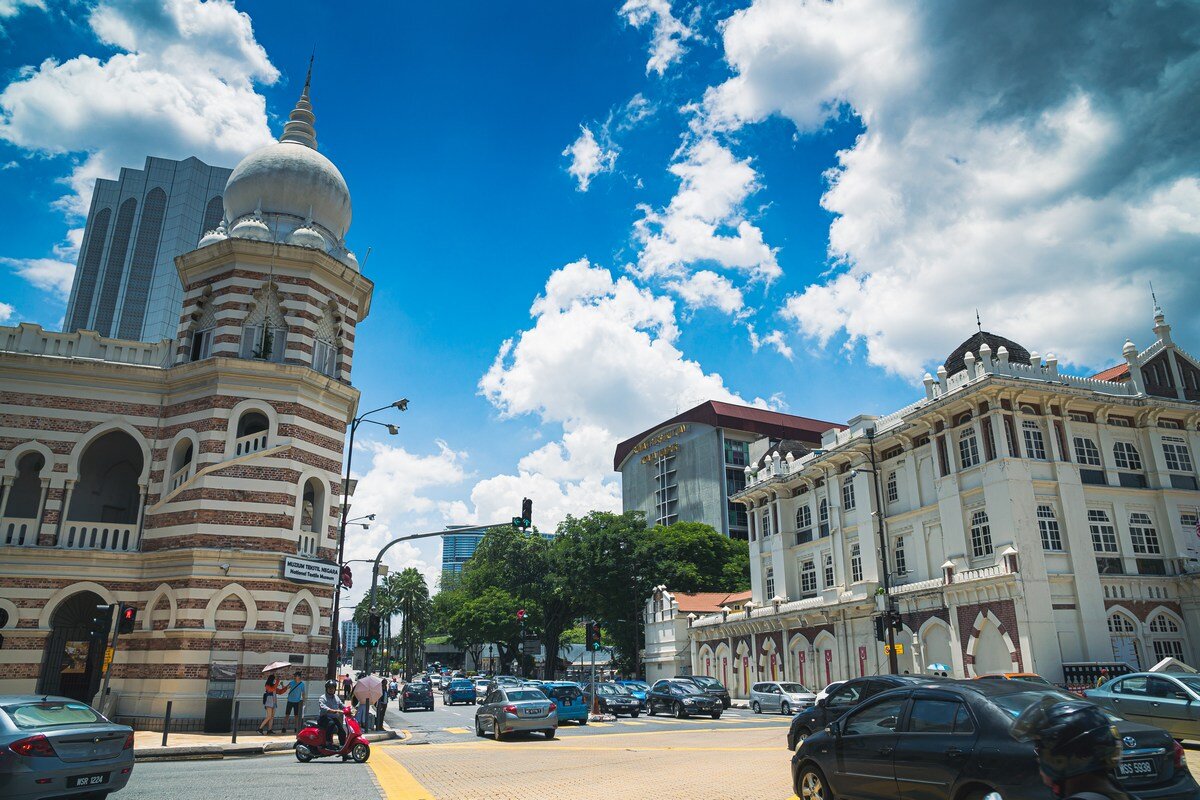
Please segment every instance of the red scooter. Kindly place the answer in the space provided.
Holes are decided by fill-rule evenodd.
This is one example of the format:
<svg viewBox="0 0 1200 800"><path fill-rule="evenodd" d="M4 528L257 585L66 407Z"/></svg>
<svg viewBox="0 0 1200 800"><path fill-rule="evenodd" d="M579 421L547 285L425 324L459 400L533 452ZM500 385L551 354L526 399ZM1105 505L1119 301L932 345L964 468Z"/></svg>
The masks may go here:
<svg viewBox="0 0 1200 800"><path fill-rule="evenodd" d="M336 744L336 733L332 734L327 743L325 731L317 725L315 720L306 720L306 727L298 732L295 745L295 755L300 762L306 763L315 758L330 756L340 756L352 758L357 763L366 762L370 756L370 745L361 728L353 716L349 704L344 709L344 725L347 733L344 745L339 748Z"/></svg>

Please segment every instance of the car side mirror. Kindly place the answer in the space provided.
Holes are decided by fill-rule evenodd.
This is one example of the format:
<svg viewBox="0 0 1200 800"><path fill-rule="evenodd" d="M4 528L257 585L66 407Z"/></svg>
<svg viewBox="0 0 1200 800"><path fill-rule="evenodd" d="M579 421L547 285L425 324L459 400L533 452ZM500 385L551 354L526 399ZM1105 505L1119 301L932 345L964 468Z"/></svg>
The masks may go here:
<svg viewBox="0 0 1200 800"><path fill-rule="evenodd" d="M828 724L825 729L827 733L836 738L840 738L841 734L841 728L837 721L835 721Z"/></svg>
<svg viewBox="0 0 1200 800"><path fill-rule="evenodd" d="M1190 696L1186 692L1180 691L1174 692L1175 699L1187 701L1191 700Z"/></svg>

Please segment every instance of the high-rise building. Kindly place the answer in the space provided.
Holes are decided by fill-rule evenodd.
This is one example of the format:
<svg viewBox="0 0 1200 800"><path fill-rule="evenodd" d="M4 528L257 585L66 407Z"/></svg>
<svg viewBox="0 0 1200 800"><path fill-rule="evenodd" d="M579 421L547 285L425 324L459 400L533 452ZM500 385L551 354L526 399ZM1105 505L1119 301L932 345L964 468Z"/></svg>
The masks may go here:
<svg viewBox="0 0 1200 800"><path fill-rule="evenodd" d="M340 627L341 629L340 647L343 654L348 654L352 652L356 644L359 634L359 623L353 617L341 621Z"/></svg>
<svg viewBox="0 0 1200 800"><path fill-rule="evenodd" d="M471 558L487 530L487 527L448 526L447 532L442 535L443 548L442 553L442 572L460 573L466 561ZM543 533L542 537L548 540L553 539L553 534Z"/></svg>
<svg viewBox="0 0 1200 800"><path fill-rule="evenodd" d="M195 250L202 234L218 227L223 217L222 193L232 170L206 164L193 157L180 161L148 156L143 169L122 169L117 180L98 179L95 186L64 323L64 331L96 330L101 336L154 342L176 336L184 291L174 263L175 256Z"/></svg>

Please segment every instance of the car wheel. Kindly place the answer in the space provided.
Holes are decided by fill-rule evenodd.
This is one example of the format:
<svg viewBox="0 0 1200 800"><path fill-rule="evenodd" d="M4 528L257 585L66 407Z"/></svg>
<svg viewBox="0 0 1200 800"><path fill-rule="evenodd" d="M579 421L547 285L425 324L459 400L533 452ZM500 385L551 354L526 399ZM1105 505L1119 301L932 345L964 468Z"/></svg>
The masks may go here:
<svg viewBox="0 0 1200 800"><path fill-rule="evenodd" d="M476 717L475 724L475 732L476 736L481 738L485 736L485 734L482 728L480 720Z"/></svg>
<svg viewBox="0 0 1200 800"><path fill-rule="evenodd" d="M556 729L548 729L544 732L546 739L554 739L556 735Z"/></svg>
<svg viewBox="0 0 1200 800"><path fill-rule="evenodd" d="M351 756L356 763L365 763L370 757L370 747L364 743L358 743L351 749Z"/></svg>
<svg viewBox="0 0 1200 800"><path fill-rule="evenodd" d="M785 701L781 705L781 713L784 715L791 716L791 708L789 702Z"/></svg>
<svg viewBox="0 0 1200 800"><path fill-rule="evenodd" d="M682 703L676 703L675 705L674 714L677 719L682 719L687 718L688 714L684 707Z"/></svg>
<svg viewBox="0 0 1200 800"><path fill-rule="evenodd" d="M647 703L647 715L651 717L656 716L657 712L656 708L653 703Z"/></svg>
<svg viewBox="0 0 1200 800"><path fill-rule="evenodd" d="M796 733L793 749L797 749L806 739L811 734L806 728L800 728Z"/></svg>
<svg viewBox="0 0 1200 800"><path fill-rule="evenodd" d="M635 710L631 712L630 716L633 720L634 719L638 718L640 714L640 710Z"/></svg>
<svg viewBox="0 0 1200 800"><path fill-rule="evenodd" d="M761 714L761 705L756 701L751 704L751 709L753 713L757 714Z"/></svg>
<svg viewBox="0 0 1200 800"><path fill-rule="evenodd" d="M830 800L829 792L823 775L818 768L811 764L803 767L798 780L797 795L801 800Z"/></svg>
<svg viewBox="0 0 1200 800"><path fill-rule="evenodd" d="M301 744L296 744L295 753L297 760L301 763L307 763L312 760L312 754L309 748L305 745Z"/></svg>
<svg viewBox="0 0 1200 800"><path fill-rule="evenodd" d="M715 711L711 713L711 718L714 720L719 720L723 712L719 711Z"/></svg>
<svg viewBox="0 0 1200 800"><path fill-rule="evenodd" d="M497 741L501 741L503 736L499 724L497 720L493 719L493 738Z"/></svg>
<svg viewBox="0 0 1200 800"><path fill-rule="evenodd" d="M589 723L586 717L578 721L581 726L585 726Z"/></svg>

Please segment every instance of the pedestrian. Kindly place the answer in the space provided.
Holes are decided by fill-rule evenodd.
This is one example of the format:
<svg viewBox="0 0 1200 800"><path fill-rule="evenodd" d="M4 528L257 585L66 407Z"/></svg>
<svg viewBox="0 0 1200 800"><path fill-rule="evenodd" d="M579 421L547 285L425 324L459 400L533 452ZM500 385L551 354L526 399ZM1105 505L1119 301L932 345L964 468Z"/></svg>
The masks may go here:
<svg viewBox="0 0 1200 800"><path fill-rule="evenodd" d="M380 731L384 731L384 723L389 697L387 691L383 691L376 705L376 730Z"/></svg>
<svg viewBox="0 0 1200 800"><path fill-rule="evenodd" d="M342 693L344 701L351 701L353 684L349 675L350 674L343 675L342 688Z"/></svg>
<svg viewBox="0 0 1200 800"><path fill-rule="evenodd" d="M1047 696L1043 701L1032 704L1021 713L1011 729L1011 736L1021 742L1031 742L1034 746L1042 781L1050 790L1056 800L1132 800L1114 781L1114 771L1123 750L1116 729L1104 712L1088 701L1076 700L1058 702Z"/></svg>
<svg viewBox="0 0 1200 800"><path fill-rule="evenodd" d="M278 688L278 682L275 675L271 673L266 680L263 695L264 719L258 728L259 734L274 735L273 724L277 706Z"/></svg>
<svg viewBox="0 0 1200 800"><path fill-rule="evenodd" d="M287 731L288 718L294 716L295 731L299 732L306 684L302 679L301 671L296 671L292 681L288 684L287 703L283 728L283 732Z"/></svg>
<svg viewBox="0 0 1200 800"><path fill-rule="evenodd" d="M1109 673L1107 667L1102 667L1096 680L1093 688L1099 688L1109 680Z"/></svg>

